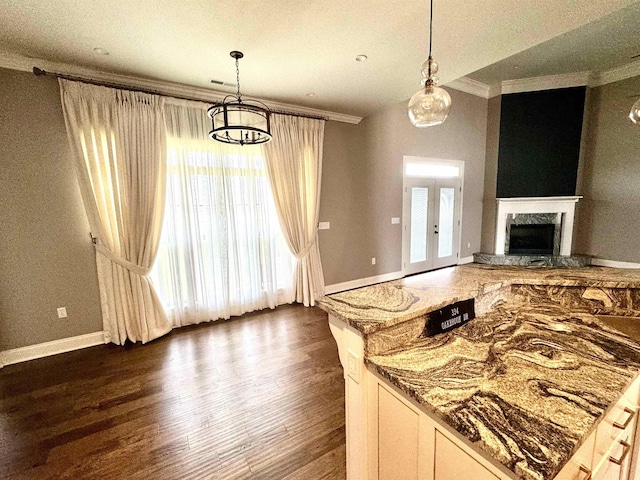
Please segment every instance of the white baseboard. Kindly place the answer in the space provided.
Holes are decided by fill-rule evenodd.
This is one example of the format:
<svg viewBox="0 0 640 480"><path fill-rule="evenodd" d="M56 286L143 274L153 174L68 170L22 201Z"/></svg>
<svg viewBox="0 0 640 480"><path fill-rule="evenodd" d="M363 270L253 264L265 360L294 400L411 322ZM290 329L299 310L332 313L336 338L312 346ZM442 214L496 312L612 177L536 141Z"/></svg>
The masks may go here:
<svg viewBox="0 0 640 480"><path fill-rule="evenodd" d="M369 286L375 284L399 279L404 277L402 271L398 271L385 274L358 279L341 283L329 285L325 286L325 295L327 295L362 287Z"/></svg>
<svg viewBox="0 0 640 480"><path fill-rule="evenodd" d="M67 352L107 343L104 332L100 331L87 334L57 340L4 351L0 351L0 369L4 366Z"/></svg>
<svg viewBox="0 0 640 480"><path fill-rule="evenodd" d="M474 262L474 260L473 256L469 256L465 257L459 258L458 263L458 265L462 265L472 263Z"/></svg>
<svg viewBox="0 0 640 480"><path fill-rule="evenodd" d="M592 265L609 267L618 268L636 269L640 269L640 263L636 263L610 260L593 257L592 260Z"/></svg>

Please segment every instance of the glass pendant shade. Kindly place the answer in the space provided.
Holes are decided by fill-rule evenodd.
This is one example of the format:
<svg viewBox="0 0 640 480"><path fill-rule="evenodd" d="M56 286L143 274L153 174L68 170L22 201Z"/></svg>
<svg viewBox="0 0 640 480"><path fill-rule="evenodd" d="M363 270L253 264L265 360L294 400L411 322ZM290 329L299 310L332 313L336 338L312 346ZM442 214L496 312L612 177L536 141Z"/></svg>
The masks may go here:
<svg viewBox="0 0 640 480"><path fill-rule="evenodd" d="M429 34L429 56L422 66L422 72L423 78L422 83L423 87L411 97L408 106L408 115L413 125L419 128L424 128L441 124L445 121L449 114L451 107L451 98L448 92L442 88L438 86L438 77L434 75L438 72L438 64L432 57L433 17L433 0L430 0L430 7Z"/></svg>
<svg viewBox="0 0 640 480"><path fill-rule="evenodd" d="M411 121L414 126L421 128L438 125L445 121L451 109L451 98L448 92L442 88L435 85L427 85L414 94L411 98L408 105L408 114Z"/></svg>
<svg viewBox="0 0 640 480"><path fill-rule="evenodd" d="M633 104L633 105L629 114L629 117L631 121L635 124L640 126L640 99Z"/></svg>

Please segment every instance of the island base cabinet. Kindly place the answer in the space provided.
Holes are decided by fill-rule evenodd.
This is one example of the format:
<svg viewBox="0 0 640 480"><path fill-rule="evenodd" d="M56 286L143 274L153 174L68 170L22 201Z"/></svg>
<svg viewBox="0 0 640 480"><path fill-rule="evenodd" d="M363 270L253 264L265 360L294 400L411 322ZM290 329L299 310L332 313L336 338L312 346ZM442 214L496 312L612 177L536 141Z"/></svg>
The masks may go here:
<svg viewBox="0 0 640 480"><path fill-rule="evenodd" d="M434 474L434 480L458 480L463 479L486 480L498 480L498 478L490 472L483 466L462 450L440 432L436 429L435 436L435 451Z"/></svg>
<svg viewBox="0 0 640 480"><path fill-rule="evenodd" d="M378 427L378 480L395 480L399 479L418 480L418 467L419 415L406 406L385 389L380 386L378 400L379 404Z"/></svg>
<svg viewBox="0 0 640 480"><path fill-rule="evenodd" d="M467 446L462 446L452 433L436 423L433 419L389 385L372 375L370 405L375 412L375 418L370 418L369 444L371 450L369 456L369 480L458 480L462 479L485 480L504 480L514 478L489 462Z"/></svg>

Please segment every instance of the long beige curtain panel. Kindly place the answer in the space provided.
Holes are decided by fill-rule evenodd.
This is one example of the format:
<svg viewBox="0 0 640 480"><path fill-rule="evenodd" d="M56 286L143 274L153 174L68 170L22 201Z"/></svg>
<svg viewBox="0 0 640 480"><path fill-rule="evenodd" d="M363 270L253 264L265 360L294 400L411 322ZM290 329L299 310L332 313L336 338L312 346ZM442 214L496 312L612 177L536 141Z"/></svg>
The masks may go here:
<svg viewBox="0 0 640 480"><path fill-rule="evenodd" d="M284 236L291 251L297 259L294 280L296 301L312 307L316 300L324 294L324 280L317 238L317 230L321 181L324 129L325 121L287 115L273 114L271 118L273 139L263 146L269 178L279 219Z"/></svg>
<svg viewBox="0 0 640 480"><path fill-rule="evenodd" d="M91 229L96 238L96 258L104 328L113 343L122 344L128 339L145 343L169 332L172 328L148 276L158 251L165 203L166 173L166 139L162 97L96 86L60 79L61 94L67 132L75 155L79 183Z"/></svg>

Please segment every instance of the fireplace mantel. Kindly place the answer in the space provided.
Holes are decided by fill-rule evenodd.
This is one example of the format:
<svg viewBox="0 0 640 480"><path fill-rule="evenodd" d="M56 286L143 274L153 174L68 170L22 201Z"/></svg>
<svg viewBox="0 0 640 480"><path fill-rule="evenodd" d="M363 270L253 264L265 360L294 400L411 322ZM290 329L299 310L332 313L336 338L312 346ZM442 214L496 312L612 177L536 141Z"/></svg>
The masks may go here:
<svg viewBox="0 0 640 480"><path fill-rule="evenodd" d="M495 244L495 254L504 256L505 250L507 216L510 214L563 213L562 228L560 246L560 255L565 256L571 255L571 249L575 210L575 205L582 196L563 196L561 197L530 197L508 198L498 198L497 201L498 206L497 211Z"/></svg>

